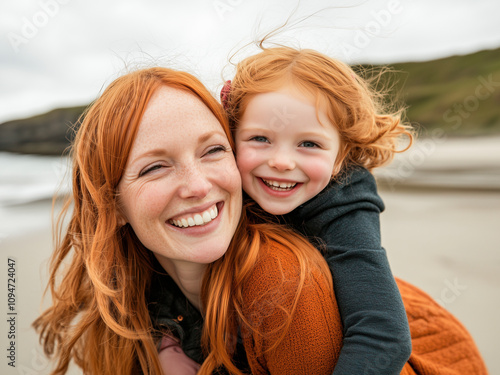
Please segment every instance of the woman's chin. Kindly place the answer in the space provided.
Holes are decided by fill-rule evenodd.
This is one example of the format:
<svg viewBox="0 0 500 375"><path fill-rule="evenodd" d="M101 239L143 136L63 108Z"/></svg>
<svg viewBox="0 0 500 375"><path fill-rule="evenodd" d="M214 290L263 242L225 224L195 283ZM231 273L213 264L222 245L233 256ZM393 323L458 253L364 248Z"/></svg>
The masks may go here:
<svg viewBox="0 0 500 375"><path fill-rule="evenodd" d="M214 247L207 246L204 248L203 253L197 255L194 259L195 262L203 264L208 264L216 261L225 255L228 249L229 243L223 246L219 243L212 246Z"/></svg>

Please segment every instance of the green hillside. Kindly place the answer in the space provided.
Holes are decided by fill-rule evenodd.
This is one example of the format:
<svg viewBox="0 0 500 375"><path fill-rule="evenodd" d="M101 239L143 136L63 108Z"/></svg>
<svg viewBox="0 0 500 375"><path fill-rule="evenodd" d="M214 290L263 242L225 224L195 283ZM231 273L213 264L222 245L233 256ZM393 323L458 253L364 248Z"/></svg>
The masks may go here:
<svg viewBox="0 0 500 375"><path fill-rule="evenodd" d="M496 133L500 133L500 49L483 51L465 56L455 56L427 62L396 64L391 66L396 70L399 83L397 87L402 99L409 107L407 113L408 120L421 125L421 132L425 135L430 129L441 128L449 135L484 135Z"/></svg>
<svg viewBox="0 0 500 375"><path fill-rule="evenodd" d="M483 51L465 56L455 56L432 61L398 64L393 64L394 74L388 75L390 82L396 82L392 92L393 97L408 105L407 120L416 125L421 136L432 135L432 129L439 129L449 136L464 136L500 134L500 49ZM60 154L68 146L73 134L72 129L86 106L56 109L47 113L32 117L0 124L0 151L47 154ZM381 67L372 67L376 70Z"/></svg>

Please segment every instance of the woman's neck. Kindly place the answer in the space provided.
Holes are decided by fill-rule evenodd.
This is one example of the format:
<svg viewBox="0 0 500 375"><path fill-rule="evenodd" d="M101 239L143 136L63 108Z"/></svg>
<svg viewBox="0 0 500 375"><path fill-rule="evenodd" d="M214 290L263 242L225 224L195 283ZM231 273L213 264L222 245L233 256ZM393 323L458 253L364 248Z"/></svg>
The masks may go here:
<svg viewBox="0 0 500 375"><path fill-rule="evenodd" d="M203 275L207 266L206 264L202 264L176 260L166 259L161 259L158 257L159 262L176 283L186 297L197 309L201 311L201 287Z"/></svg>

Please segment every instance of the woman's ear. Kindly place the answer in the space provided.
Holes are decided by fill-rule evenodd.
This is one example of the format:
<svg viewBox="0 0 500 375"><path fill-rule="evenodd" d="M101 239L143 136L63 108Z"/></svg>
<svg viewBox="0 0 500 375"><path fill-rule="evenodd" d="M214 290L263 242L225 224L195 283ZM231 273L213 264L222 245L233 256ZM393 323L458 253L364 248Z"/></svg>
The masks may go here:
<svg viewBox="0 0 500 375"><path fill-rule="evenodd" d="M121 227L127 224L128 222L126 217L118 202L116 209L115 215L116 215L117 226L120 227Z"/></svg>
<svg viewBox="0 0 500 375"><path fill-rule="evenodd" d="M127 224L127 222L124 216L119 212L118 211L116 215L117 217L117 226L120 227L121 227Z"/></svg>

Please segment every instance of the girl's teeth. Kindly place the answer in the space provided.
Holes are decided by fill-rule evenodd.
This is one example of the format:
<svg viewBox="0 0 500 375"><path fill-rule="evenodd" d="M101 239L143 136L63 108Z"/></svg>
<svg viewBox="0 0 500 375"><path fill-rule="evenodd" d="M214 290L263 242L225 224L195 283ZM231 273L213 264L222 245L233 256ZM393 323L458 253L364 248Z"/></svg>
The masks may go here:
<svg viewBox="0 0 500 375"><path fill-rule="evenodd" d="M278 191L286 190L290 190L295 187L296 183L287 183L283 182L273 181L262 179L267 186L274 190L280 190Z"/></svg>
<svg viewBox="0 0 500 375"><path fill-rule="evenodd" d="M204 225L210 222L218 216L218 211L217 206L213 205L215 206L205 211L186 218L178 219L172 219L168 222L173 225L178 227L185 228L195 226L199 226Z"/></svg>

